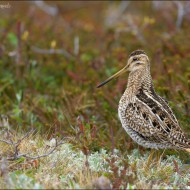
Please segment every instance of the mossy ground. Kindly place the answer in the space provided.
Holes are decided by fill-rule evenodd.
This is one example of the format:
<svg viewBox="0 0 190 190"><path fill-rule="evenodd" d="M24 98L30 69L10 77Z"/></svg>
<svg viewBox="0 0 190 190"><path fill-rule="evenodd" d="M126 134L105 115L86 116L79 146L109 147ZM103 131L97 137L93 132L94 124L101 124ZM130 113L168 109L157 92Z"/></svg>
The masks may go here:
<svg viewBox="0 0 190 190"><path fill-rule="evenodd" d="M168 100L187 136L190 137L190 45L189 27L190 15L186 14L180 27L176 27L177 11L175 4L167 6L155 8L152 2L130 2L125 12L121 12L120 2L67 2L46 2L50 5L57 6L58 14L53 16L45 12L33 3L21 1L23 2L10 2L11 6L9 9L0 9L0 58L0 100L1 114L8 117L9 125L3 126L11 128L17 138L32 128L37 128L38 135L30 137L20 148L20 152L30 151L36 153L45 153L44 144L56 137L65 139L65 144L58 148L59 151L46 158L40 159L38 163L29 169L21 166L30 161L23 159L7 163L8 173L2 176L0 186L10 188L92 188L93 180L103 175L108 177L115 188L145 188L147 183L149 188L187 188L190 182L187 170L182 170L190 161L189 154L181 151L166 150L160 162L155 155L147 160L149 152L132 141L121 127L117 114L118 101L125 89L128 76L123 76L100 89L95 88L97 84L123 67L130 52L136 49L145 49L151 60L151 71L156 91ZM10 147L1 142L1 158L11 154ZM51 54L47 50L56 51ZM155 160L149 164L148 160ZM88 163L84 160L88 158Z"/></svg>

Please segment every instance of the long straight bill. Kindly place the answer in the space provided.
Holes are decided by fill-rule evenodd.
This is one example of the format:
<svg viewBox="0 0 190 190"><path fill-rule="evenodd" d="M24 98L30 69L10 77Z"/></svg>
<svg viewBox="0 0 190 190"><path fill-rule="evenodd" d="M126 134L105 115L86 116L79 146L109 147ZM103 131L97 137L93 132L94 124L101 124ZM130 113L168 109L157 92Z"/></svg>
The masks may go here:
<svg viewBox="0 0 190 190"><path fill-rule="evenodd" d="M127 71L127 64L126 66L115 74L110 77L106 80L97 86L97 88L99 88L107 83L113 79L119 77L119 76Z"/></svg>

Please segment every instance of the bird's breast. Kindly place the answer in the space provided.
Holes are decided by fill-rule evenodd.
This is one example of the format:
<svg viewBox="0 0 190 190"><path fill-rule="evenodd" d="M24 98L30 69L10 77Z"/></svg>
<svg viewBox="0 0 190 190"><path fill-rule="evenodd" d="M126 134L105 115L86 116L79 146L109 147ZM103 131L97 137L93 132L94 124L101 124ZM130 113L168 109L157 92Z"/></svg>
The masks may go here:
<svg viewBox="0 0 190 190"><path fill-rule="evenodd" d="M135 102L135 97L133 96L129 96L124 93L124 94L121 98L119 102L118 113L118 115L123 126L124 119L125 121L126 119L126 113L125 115L127 108L128 110L128 106L130 102L131 103Z"/></svg>

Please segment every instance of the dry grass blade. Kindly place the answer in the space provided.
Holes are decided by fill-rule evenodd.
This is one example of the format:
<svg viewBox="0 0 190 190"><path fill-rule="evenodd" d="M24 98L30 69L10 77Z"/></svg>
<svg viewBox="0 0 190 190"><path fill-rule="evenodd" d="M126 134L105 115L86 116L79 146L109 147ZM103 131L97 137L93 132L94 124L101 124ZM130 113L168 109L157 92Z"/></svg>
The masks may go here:
<svg viewBox="0 0 190 190"><path fill-rule="evenodd" d="M35 52L41 54L59 54L63 55L67 58L70 59L74 59L74 56L70 54L70 53L63 49L41 49L37 47L34 47L33 45L32 50Z"/></svg>
<svg viewBox="0 0 190 190"><path fill-rule="evenodd" d="M154 158L153 160L153 158L155 151L154 149L151 149L150 155L149 155L147 160L145 164L145 171L148 172L149 172L150 167L153 163Z"/></svg>

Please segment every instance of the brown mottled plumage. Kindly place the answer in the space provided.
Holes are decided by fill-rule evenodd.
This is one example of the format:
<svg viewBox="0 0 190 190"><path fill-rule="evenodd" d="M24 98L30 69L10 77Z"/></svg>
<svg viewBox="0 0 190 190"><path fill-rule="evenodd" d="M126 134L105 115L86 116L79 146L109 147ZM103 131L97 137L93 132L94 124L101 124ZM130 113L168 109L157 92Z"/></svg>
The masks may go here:
<svg viewBox="0 0 190 190"><path fill-rule="evenodd" d="M119 102L118 114L123 127L133 140L139 144L145 147L152 148L162 148L183 149L190 152L190 142L185 136L179 125L178 121L173 113L166 100L161 97L157 95L154 89L150 72L150 64L149 59L145 52L141 50L136 50L130 54L127 64L124 68L114 75L109 78L98 86L99 88L114 78L127 71L129 71L128 83L125 91Z"/></svg>

